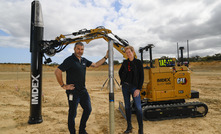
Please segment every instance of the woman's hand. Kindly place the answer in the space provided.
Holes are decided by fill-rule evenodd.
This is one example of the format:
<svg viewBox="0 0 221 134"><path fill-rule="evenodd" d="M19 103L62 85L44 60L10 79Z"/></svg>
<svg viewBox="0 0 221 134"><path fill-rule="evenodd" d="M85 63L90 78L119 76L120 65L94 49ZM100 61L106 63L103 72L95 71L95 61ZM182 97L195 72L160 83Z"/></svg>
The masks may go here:
<svg viewBox="0 0 221 134"><path fill-rule="evenodd" d="M138 89L137 88L134 92L134 93L133 97L138 97L140 93L140 90Z"/></svg>

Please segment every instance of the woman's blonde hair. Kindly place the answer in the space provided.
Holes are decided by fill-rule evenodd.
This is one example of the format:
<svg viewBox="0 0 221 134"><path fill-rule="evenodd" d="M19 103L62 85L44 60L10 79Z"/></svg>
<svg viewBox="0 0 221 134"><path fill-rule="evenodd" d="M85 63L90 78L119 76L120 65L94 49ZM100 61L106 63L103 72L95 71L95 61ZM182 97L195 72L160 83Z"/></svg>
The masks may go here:
<svg viewBox="0 0 221 134"><path fill-rule="evenodd" d="M132 46L129 46L125 47L125 53L127 49L130 49L134 54L135 52L135 51L133 47Z"/></svg>

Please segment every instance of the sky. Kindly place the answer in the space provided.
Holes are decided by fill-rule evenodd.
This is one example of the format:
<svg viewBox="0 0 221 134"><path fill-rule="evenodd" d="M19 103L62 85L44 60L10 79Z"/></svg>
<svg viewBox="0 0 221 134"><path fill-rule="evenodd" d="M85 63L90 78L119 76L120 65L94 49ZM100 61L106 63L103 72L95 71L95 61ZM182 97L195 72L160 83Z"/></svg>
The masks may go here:
<svg viewBox="0 0 221 134"><path fill-rule="evenodd" d="M198 55L201 56L213 55L221 52L221 0L39 0L41 4L44 24L44 40L52 40L61 34L69 34L85 28L89 30L101 26L111 30L111 32L126 40L134 47L139 59L140 55L138 51L140 47L144 47L148 44L154 44L153 53L153 58L159 58L163 56L177 57L177 44L185 47L184 52L184 57L186 57L186 47L187 41L189 39L190 57ZM30 42L31 0L0 0L0 63L31 63ZM91 61L95 62L104 57L105 53L108 48L107 42L102 39L90 41L90 43L85 45L84 57ZM62 63L64 59L73 53L74 44L71 44L61 52L52 57L51 56L52 62ZM122 61L123 59L122 55L114 49L114 60ZM148 53L144 53L144 59L149 59Z"/></svg>

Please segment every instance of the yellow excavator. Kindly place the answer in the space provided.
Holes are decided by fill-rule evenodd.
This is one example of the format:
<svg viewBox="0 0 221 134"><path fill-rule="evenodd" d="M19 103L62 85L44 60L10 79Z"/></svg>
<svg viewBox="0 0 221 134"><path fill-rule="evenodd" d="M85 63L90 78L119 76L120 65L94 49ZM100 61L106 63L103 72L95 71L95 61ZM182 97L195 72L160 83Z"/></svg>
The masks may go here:
<svg viewBox="0 0 221 134"><path fill-rule="evenodd" d="M150 44L145 47L138 49L141 54L141 61L143 61L143 51L149 51L150 55L150 65L145 67L144 68L144 83L141 91L141 95L143 115L144 120L161 120L178 118L195 117L203 117L208 113L208 109L207 105L201 102L185 102L186 98L187 99L199 98L199 92L195 91L196 90L191 90L191 75L190 77L191 72L187 66L182 63L178 65L175 58L168 58L158 59L152 60L152 48L155 46L152 44ZM123 104L124 103L120 102L119 110L123 113ZM133 112L135 112L134 105L131 101L131 107Z"/></svg>
<svg viewBox="0 0 221 134"><path fill-rule="evenodd" d="M190 71L187 66L179 65L179 67L176 63L176 59L174 58L158 59L152 60L152 51L153 45L151 44L139 49L139 51L141 54L141 61L143 61L143 51L150 51L150 66L144 66L144 83L141 92L141 96L143 115L144 120L160 120L177 118L196 117L202 117L206 115L208 111L207 105L201 102L185 102L186 99L199 98L199 92L191 90L191 82ZM113 39L113 47L117 50L122 54L124 58L127 58L125 53L124 48L129 45L128 41L122 39L116 35L113 34L112 31L101 26L94 29L89 30L85 29L80 30L71 34L61 35L54 40L48 41L42 41L41 46L42 49L41 52L49 56L52 56L61 51L69 44L79 42L79 41L88 43L93 40L102 38L107 42ZM119 101L119 110L125 118L125 113L123 103ZM133 101L132 100L131 105L132 112L135 112ZM46 62L51 60L47 59L46 58ZM114 38L110 37L110 33Z"/></svg>

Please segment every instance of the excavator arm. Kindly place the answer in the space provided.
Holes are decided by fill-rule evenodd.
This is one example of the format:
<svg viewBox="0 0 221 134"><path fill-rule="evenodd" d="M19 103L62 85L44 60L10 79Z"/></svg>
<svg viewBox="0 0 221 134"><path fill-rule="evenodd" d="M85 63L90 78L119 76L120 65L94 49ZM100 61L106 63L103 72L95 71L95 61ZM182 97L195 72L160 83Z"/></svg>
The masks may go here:
<svg viewBox="0 0 221 134"><path fill-rule="evenodd" d="M124 58L128 58L127 57L125 53L124 48L130 44L126 41L127 40L122 39L116 35L113 34L112 31L101 26L94 29L89 29L91 30L84 29L80 30L77 32L73 32L72 34L62 35L62 34L58 37L55 38L55 40L47 41L42 41L41 46L42 50L41 51L47 55L49 56L53 56L57 53L61 52L64 48L70 44L78 42L86 42L87 44L94 40L103 38L104 40L108 42L111 40L113 40L114 44L113 43L114 48L122 54ZM111 38L108 34L112 34L116 39ZM73 38L70 38L71 37Z"/></svg>

